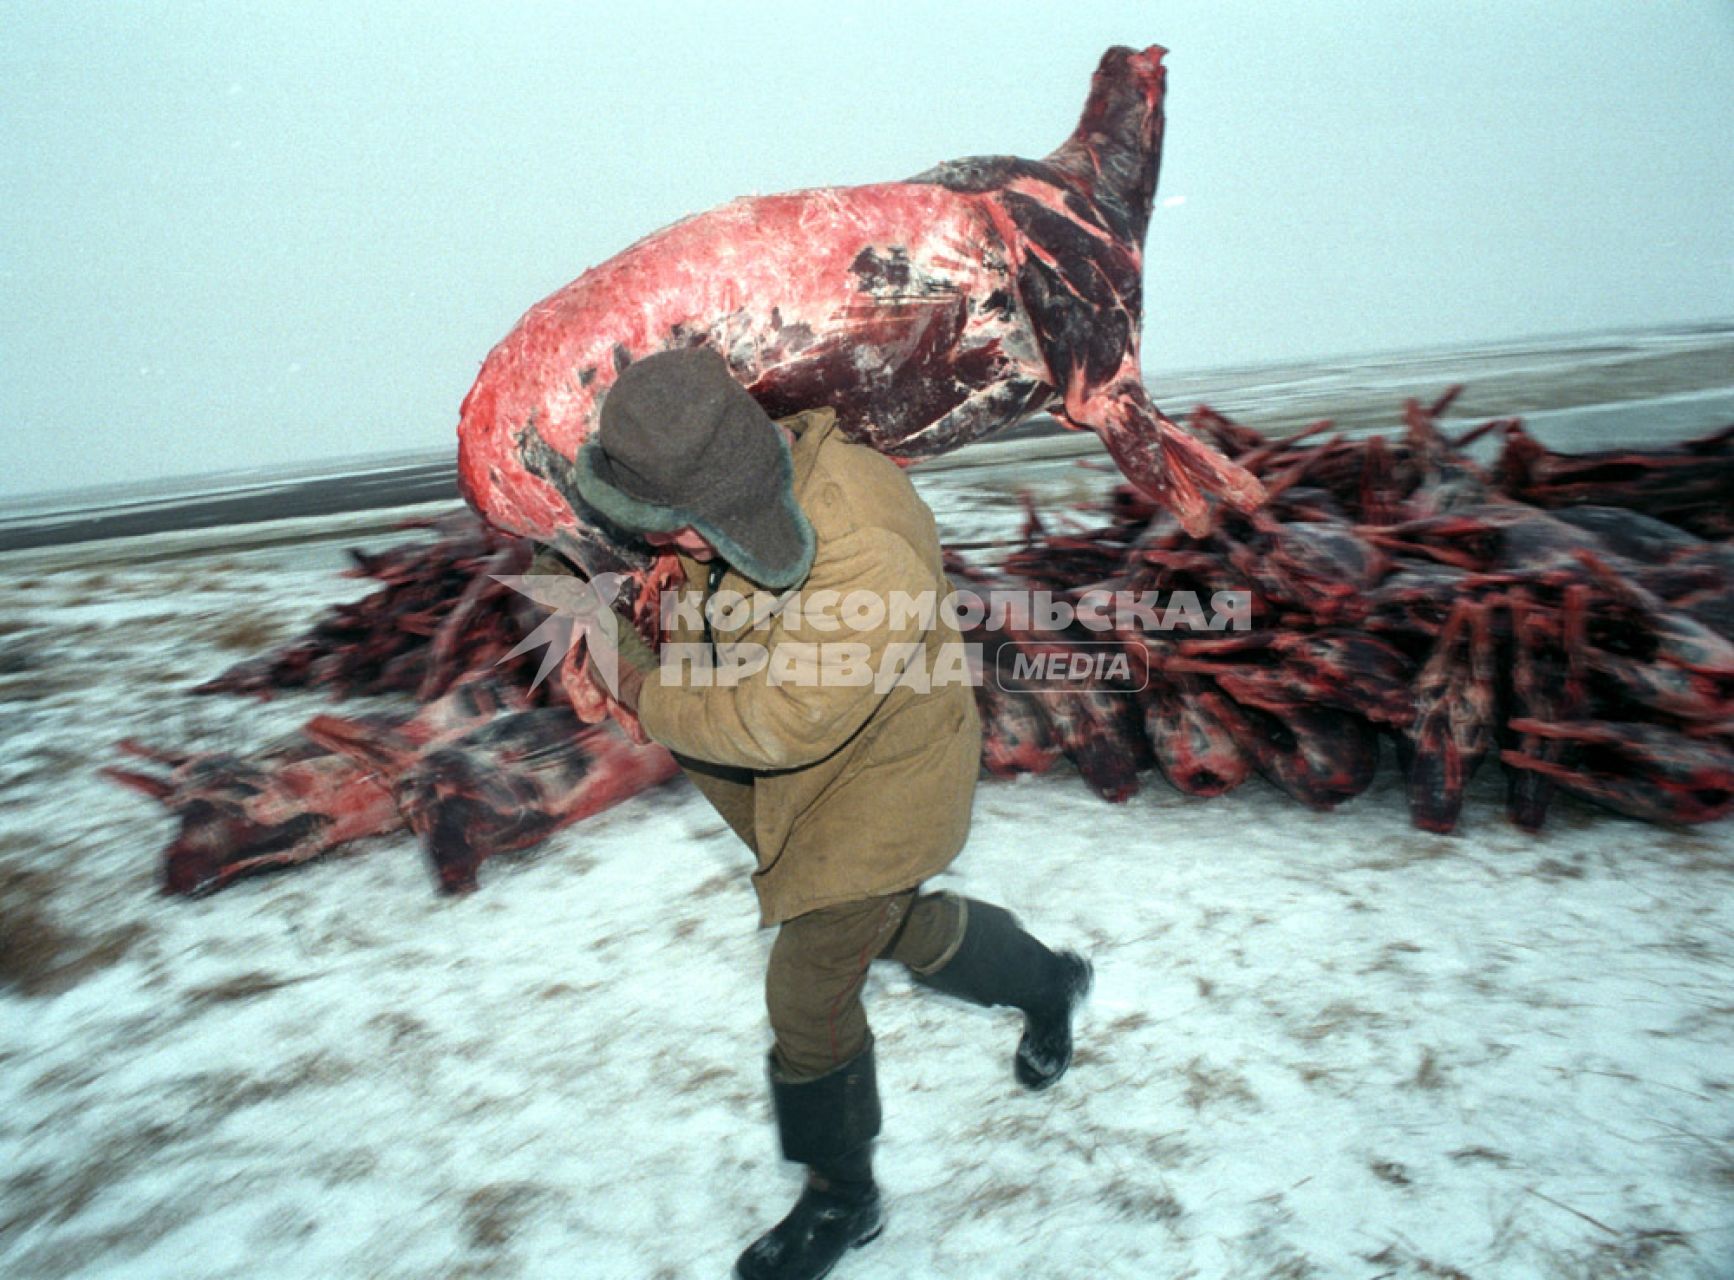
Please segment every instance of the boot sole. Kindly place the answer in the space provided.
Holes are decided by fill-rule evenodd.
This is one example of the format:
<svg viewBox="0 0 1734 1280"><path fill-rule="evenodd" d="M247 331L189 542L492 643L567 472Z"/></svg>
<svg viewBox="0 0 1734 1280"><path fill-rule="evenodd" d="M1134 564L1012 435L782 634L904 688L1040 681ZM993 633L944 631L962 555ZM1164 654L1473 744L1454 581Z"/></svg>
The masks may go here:
<svg viewBox="0 0 1734 1280"><path fill-rule="evenodd" d="M1093 966L1092 961L1067 951L1064 956L1079 963L1082 969L1068 993L1067 1023L1069 1032L1073 1030L1073 1022L1079 1009L1086 999L1093 986ZM1072 1062L1073 1053L1069 1045L1067 1054L1056 1070L1047 1075L1028 1080L1016 1069L1023 1065L1021 1058L1014 1062L1014 1072L1020 1084L1027 1090L1034 1093L1042 1092L1050 1088L1066 1075Z"/></svg>
<svg viewBox="0 0 1734 1280"><path fill-rule="evenodd" d="M853 1241L847 1248L851 1251L861 1248L879 1238L883 1232L885 1224L884 1216L868 1233ZM824 1280L835 1268L839 1257L828 1267L817 1275L813 1280ZM730 1272L734 1280L741 1280L742 1274L738 1265Z"/></svg>

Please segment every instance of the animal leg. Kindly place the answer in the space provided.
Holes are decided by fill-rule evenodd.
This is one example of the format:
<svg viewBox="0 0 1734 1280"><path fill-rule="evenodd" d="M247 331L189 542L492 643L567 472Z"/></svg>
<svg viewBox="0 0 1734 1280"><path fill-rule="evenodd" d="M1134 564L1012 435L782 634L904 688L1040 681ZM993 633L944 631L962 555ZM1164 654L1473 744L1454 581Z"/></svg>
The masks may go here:
<svg viewBox="0 0 1734 1280"><path fill-rule="evenodd" d="M1253 474L1189 434L1159 411L1137 378L1121 377L1097 395L1076 400L1069 393L1060 419L1070 426L1095 430L1124 474L1138 487L1173 512L1188 533L1199 538L1209 532L1212 523L1208 499L1211 494L1244 513L1254 511L1265 501L1265 487Z"/></svg>

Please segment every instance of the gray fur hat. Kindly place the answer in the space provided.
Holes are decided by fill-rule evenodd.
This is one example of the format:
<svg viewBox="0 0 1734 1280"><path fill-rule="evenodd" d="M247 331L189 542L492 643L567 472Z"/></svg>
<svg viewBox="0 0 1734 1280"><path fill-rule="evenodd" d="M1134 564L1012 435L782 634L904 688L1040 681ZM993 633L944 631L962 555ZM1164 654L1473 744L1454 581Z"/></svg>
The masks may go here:
<svg viewBox="0 0 1734 1280"><path fill-rule="evenodd" d="M779 591L800 584L810 571L816 549L816 536L793 494L793 460L785 437L749 393L733 378L720 354L706 346L650 354L625 368L603 398L597 435L580 448L572 475L582 500L611 522L629 531L669 533L688 525L704 536L728 564L759 585Z"/></svg>

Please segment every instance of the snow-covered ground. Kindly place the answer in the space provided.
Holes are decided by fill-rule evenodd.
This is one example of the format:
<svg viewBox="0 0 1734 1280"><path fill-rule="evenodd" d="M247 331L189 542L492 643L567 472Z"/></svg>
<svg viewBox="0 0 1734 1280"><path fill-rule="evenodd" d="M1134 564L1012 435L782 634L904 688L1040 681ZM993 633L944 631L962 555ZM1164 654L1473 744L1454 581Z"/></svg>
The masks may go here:
<svg viewBox="0 0 1734 1280"><path fill-rule="evenodd" d="M488 862L478 895L441 899L412 837L397 837L191 902L153 892L168 818L93 774L125 733L173 745L259 745L323 704L187 698L183 688L364 589L334 576L340 543L318 543L150 562L9 570L0 581L0 1070L0 1274L9 1277L587 1277L650 1280L715 1276L794 1199L799 1173L779 1159L761 1070L768 1039L759 984L772 935L758 931L746 855L696 793L678 783L573 828L532 853ZM1411 830L1390 760L1373 790L1330 816L1309 813L1258 783L1214 803L1188 800L1154 778L1125 806L1101 804L1070 774L980 787L971 842L943 885L1009 905L1043 938L1090 952L1099 974L1072 1074L1050 1094L1025 1095L1010 1076L1017 1016L950 1003L886 969L869 986L887 1120L877 1159L890 1217L883 1238L838 1266L838 1280L943 1277L1474 1277L1725 1277L1734 1274L1734 830L1649 828L1563 801L1540 838L1503 821L1499 778L1484 774L1455 837ZM949 471L927 483L952 538L992 538L1015 519L994 476ZM1040 477L1054 494L1098 484L1096 473L1051 463Z"/></svg>

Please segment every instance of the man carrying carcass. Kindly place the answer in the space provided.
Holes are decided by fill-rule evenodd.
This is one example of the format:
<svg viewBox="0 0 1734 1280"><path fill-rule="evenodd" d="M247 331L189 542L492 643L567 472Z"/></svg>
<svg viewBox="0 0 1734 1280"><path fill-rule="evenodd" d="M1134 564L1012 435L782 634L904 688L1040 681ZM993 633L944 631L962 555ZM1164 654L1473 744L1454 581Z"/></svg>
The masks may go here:
<svg viewBox="0 0 1734 1280"><path fill-rule="evenodd" d="M748 1280L824 1276L843 1253L878 1236L883 1218L869 1153L881 1122L873 1043L860 995L874 959L899 961L924 986L980 1004L1016 1007L1025 1014L1014 1074L1030 1090L1052 1085L1071 1063L1073 1010L1091 985L1088 961L1044 947L1002 907L920 888L949 865L965 843L979 764L980 724L968 683L827 679L825 670L792 679L778 646L813 647L843 639L863 647L872 671L892 652L932 659L960 636L941 615L865 607L847 629L821 606L842 599L943 598L947 590L933 515L895 463L842 437L828 408L773 422L708 347L654 354L626 367L602 404L597 436L581 448L573 474L582 499L613 526L678 553L689 584L721 599L770 601L757 617L703 615L707 635L678 618L664 642L764 645L771 663L730 683L663 664L623 625L616 700L650 738L665 745L758 860L754 879L764 924L778 926L765 985L771 1026L770 1085L784 1156L807 1165L807 1182L791 1213L742 1253L735 1272Z"/></svg>

